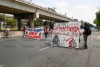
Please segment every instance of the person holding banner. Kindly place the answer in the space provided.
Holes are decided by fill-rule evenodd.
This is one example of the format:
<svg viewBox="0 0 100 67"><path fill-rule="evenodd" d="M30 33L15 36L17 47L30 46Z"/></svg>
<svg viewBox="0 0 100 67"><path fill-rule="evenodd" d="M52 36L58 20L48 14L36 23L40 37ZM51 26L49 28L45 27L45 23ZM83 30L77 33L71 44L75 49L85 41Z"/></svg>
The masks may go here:
<svg viewBox="0 0 100 67"><path fill-rule="evenodd" d="M46 41L47 40L49 32L49 28L46 26L44 30L45 36Z"/></svg>
<svg viewBox="0 0 100 67"><path fill-rule="evenodd" d="M87 41L88 35L87 34L88 28L87 30L86 23L82 21L81 22L82 27L83 25L84 30L80 35L80 37L83 33L84 43L85 43L84 48L87 49Z"/></svg>
<svg viewBox="0 0 100 67"><path fill-rule="evenodd" d="M24 37L26 29L26 26L24 26L23 29L23 37Z"/></svg>

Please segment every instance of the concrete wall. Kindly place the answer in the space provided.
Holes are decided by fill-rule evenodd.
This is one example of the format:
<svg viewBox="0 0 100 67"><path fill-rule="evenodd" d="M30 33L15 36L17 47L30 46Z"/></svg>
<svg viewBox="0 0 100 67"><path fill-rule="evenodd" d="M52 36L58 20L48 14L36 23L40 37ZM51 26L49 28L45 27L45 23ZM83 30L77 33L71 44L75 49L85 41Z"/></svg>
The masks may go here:
<svg viewBox="0 0 100 67"><path fill-rule="evenodd" d="M20 36L21 36L23 35L22 31L10 31L11 35L11 37ZM2 33L4 32L0 32L0 39L1 37L1 33Z"/></svg>

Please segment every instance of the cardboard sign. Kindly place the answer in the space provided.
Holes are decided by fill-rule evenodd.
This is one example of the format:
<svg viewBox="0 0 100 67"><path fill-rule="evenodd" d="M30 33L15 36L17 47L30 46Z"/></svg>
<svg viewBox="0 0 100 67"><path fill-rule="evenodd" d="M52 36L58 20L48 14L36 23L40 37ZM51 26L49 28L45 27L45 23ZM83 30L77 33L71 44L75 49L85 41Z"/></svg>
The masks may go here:
<svg viewBox="0 0 100 67"><path fill-rule="evenodd" d="M79 43L79 36L80 24L77 22L72 22L66 23L68 22L64 22L60 23L55 23L53 29L51 41L51 45L55 45L53 44L59 45L63 47L77 47L78 49L79 45L78 47Z"/></svg>

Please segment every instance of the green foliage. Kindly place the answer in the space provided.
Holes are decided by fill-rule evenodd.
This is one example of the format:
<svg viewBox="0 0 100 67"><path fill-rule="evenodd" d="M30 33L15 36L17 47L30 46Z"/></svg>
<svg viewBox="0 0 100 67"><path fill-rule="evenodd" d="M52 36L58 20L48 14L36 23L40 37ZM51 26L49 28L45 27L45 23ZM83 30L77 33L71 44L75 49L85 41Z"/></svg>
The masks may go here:
<svg viewBox="0 0 100 67"><path fill-rule="evenodd" d="M34 22L35 27L38 26L42 25L41 24L41 21L38 19L37 18Z"/></svg>
<svg viewBox="0 0 100 67"><path fill-rule="evenodd" d="M50 23L50 29L53 29L53 24L55 23L51 22Z"/></svg>
<svg viewBox="0 0 100 67"><path fill-rule="evenodd" d="M96 12L96 17L99 22L100 22L100 12Z"/></svg>
<svg viewBox="0 0 100 67"><path fill-rule="evenodd" d="M97 27L99 24L98 20L97 19L96 17L93 22L95 24L96 24Z"/></svg>
<svg viewBox="0 0 100 67"><path fill-rule="evenodd" d="M98 23L97 25L100 26L100 12L96 12L96 16Z"/></svg>
<svg viewBox="0 0 100 67"><path fill-rule="evenodd" d="M16 22L18 22L14 19L5 19L6 22L8 26L11 26L11 28L16 26Z"/></svg>
<svg viewBox="0 0 100 67"><path fill-rule="evenodd" d="M43 24L43 26L49 25L48 24L48 22L46 20Z"/></svg>
<svg viewBox="0 0 100 67"><path fill-rule="evenodd" d="M99 32L99 25L100 27L99 22L96 17L93 22L95 25L96 23L96 25L98 29Z"/></svg>
<svg viewBox="0 0 100 67"><path fill-rule="evenodd" d="M0 21L5 21L5 19L3 15L0 15Z"/></svg>
<svg viewBox="0 0 100 67"><path fill-rule="evenodd" d="M44 26L48 25L46 26L50 26L51 30L53 26L53 22L49 21L51 22L47 21L45 21L45 23L44 21L42 25Z"/></svg>

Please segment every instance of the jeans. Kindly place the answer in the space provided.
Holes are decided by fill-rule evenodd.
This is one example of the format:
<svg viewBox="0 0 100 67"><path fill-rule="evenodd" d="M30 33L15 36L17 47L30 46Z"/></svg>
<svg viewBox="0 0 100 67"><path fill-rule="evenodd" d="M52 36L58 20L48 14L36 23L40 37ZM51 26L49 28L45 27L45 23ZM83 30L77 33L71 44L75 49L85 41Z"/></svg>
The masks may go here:
<svg viewBox="0 0 100 67"><path fill-rule="evenodd" d="M47 40L48 34L48 33L45 33L45 37Z"/></svg>
<svg viewBox="0 0 100 67"><path fill-rule="evenodd" d="M23 38L25 34L25 31L23 31Z"/></svg>
<svg viewBox="0 0 100 67"><path fill-rule="evenodd" d="M80 35L79 37L79 44L80 42Z"/></svg>
<svg viewBox="0 0 100 67"><path fill-rule="evenodd" d="M87 41L88 35L87 34L83 34L83 35L85 46L87 46Z"/></svg>

